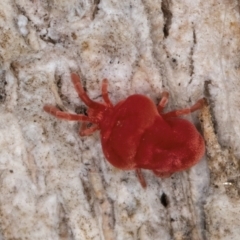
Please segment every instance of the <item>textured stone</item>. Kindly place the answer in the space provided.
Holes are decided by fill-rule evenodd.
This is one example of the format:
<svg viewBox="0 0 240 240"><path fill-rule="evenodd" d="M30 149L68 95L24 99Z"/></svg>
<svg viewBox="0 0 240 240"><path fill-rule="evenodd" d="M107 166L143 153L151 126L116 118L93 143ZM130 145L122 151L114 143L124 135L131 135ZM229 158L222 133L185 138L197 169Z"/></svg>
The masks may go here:
<svg viewBox="0 0 240 240"><path fill-rule="evenodd" d="M87 1L79 0L58 1L22 0L15 1L3 0L0 4L0 196L0 239L8 240L17 239L52 239L116 240L189 239L239 239L239 218L240 204L239 197L240 117L240 53L240 22L238 1L204 0L193 1L143 0L91 0ZM88 137L78 137L79 123L61 121L43 112L42 108L46 103L62 106L69 111L84 111L84 107L75 92L70 80L70 72L76 72L80 75L90 97L101 102L100 86L103 78L109 78L109 92L111 100L115 103L133 93L146 94L157 103L163 90L170 91L170 99L167 110L188 107L204 96L209 100L210 108L204 109L201 114L202 129L207 145L207 156L189 171L175 174L171 178L161 179L156 177L149 171L142 171L148 183L148 189L142 189L134 172L117 170L104 160L98 132ZM200 127L196 113L186 117Z"/></svg>

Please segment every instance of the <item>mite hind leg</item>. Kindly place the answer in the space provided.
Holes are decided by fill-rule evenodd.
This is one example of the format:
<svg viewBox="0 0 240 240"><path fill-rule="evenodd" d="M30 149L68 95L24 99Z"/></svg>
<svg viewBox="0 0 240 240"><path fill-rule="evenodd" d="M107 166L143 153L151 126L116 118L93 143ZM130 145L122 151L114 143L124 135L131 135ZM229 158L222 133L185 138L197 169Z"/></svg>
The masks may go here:
<svg viewBox="0 0 240 240"><path fill-rule="evenodd" d="M165 91L162 93L162 96L157 108L159 113L161 114L166 105L167 105L169 97L169 93Z"/></svg>
<svg viewBox="0 0 240 240"><path fill-rule="evenodd" d="M136 170L136 174L142 187L144 188L148 187L147 186L144 176L143 176L140 168L137 168Z"/></svg>
<svg viewBox="0 0 240 240"><path fill-rule="evenodd" d="M169 112L165 114L162 114L163 117L166 118L179 117L177 116L185 115L198 110L202 108L206 103L206 102L205 98L201 98L203 99L198 100L192 107L183 109L176 110Z"/></svg>

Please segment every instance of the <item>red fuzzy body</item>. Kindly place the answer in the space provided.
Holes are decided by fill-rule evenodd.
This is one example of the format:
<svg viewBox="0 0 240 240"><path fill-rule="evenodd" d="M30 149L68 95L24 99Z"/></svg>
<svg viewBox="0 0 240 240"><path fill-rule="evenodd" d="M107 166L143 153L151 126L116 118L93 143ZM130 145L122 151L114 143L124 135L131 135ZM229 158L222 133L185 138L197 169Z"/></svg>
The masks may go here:
<svg viewBox="0 0 240 240"><path fill-rule="evenodd" d="M162 112L168 100L168 93L164 91L162 99L157 107L152 100L145 96L136 94L130 96L126 99L113 106L108 97L107 86L107 80L103 80L102 91L102 95L105 103L100 103L93 101L88 97L80 83L79 78L76 74L72 74L72 81L79 96L88 107L88 116L73 114L61 111L55 107L47 105L43 107L45 111L59 118L67 120L90 122L94 124L89 129L84 122L79 134L83 136L89 135L96 130L100 130L102 147L106 159L115 167L124 170L131 170L136 169L137 174L143 187L147 186L140 170L143 169L148 169L153 171L157 176L164 177L169 176L175 172L188 169L199 161L205 152L204 140L192 123L179 117L180 115L188 114L201 108L204 103L204 99L200 99L196 104L189 108L174 111L167 113Z"/></svg>
<svg viewBox="0 0 240 240"><path fill-rule="evenodd" d="M149 169L157 173L161 176L170 175L175 172L187 169L199 161L205 151L205 147L203 139L193 124L186 120L179 118L164 119L158 112L156 105L147 97L140 95L133 95L114 107L112 111L106 115L100 127L101 131L101 138L103 151L108 161L114 166L120 169L129 170L138 168Z"/></svg>

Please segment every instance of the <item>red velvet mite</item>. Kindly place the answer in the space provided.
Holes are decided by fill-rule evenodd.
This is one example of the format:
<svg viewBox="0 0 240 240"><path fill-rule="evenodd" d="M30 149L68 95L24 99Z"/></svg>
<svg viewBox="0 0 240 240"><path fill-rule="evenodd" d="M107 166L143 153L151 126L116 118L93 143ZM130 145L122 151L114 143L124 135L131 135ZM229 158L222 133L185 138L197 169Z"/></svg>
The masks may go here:
<svg viewBox="0 0 240 240"><path fill-rule="evenodd" d="M137 175L142 186L146 188L146 183L141 173L141 169L148 169L153 171L156 176L163 177L167 177L176 172L185 170L196 164L202 157L205 151L205 146L203 138L192 123L179 117L179 116L191 113L201 108L205 104L205 99L200 99L192 107L184 109L163 113L163 109L167 105L169 94L163 91L160 102L157 107L153 101L144 95L136 94L132 95L113 106L109 98L107 90L108 83L105 78L102 83L102 96L104 103L95 102L88 97L81 84L79 76L73 73L71 76L72 82L81 100L88 106L87 115L66 113L51 105L45 105L44 110L55 117L66 120L83 122L80 131L80 136L86 136L92 134L95 130L100 130L102 149L107 160L115 167L124 170L136 170ZM87 128L87 123L92 123L91 127Z"/></svg>

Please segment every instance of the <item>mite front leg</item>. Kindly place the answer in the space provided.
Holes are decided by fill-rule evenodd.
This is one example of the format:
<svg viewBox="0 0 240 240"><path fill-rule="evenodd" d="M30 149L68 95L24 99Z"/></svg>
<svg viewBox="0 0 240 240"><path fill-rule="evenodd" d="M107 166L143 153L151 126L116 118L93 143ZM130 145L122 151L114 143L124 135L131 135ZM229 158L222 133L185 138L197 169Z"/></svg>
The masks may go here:
<svg viewBox="0 0 240 240"><path fill-rule="evenodd" d="M74 73L72 73L71 76L72 82L79 97L88 107L93 108L97 108L101 106L103 104L101 104L90 99L84 90L81 84L80 79L78 75Z"/></svg>
<svg viewBox="0 0 240 240"><path fill-rule="evenodd" d="M105 78L102 82L102 95L103 99L105 102L109 107L113 107L113 105L110 100L109 97L107 89L108 87L108 80L106 79Z"/></svg>
<svg viewBox="0 0 240 240"><path fill-rule="evenodd" d="M183 109L177 110L172 111L165 114L162 114L163 117L166 118L179 117L177 116L185 115L200 109L205 105L206 100L203 98L199 100L192 106L193 107Z"/></svg>
<svg viewBox="0 0 240 240"><path fill-rule="evenodd" d="M159 103L157 109L158 107L158 112L161 114L163 110L168 102L169 97L169 93L165 91L162 93L162 97Z"/></svg>
<svg viewBox="0 0 240 240"><path fill-rule="evenodd" d="M99 126L97 125L92 125L91 127L87 128L88 123L87 122L83 122L79 132L80 137L81 136L86 136L90 135L97 130L99 130Z"/></svg>
<svg viewBox="0 0 240 240"><path fill-rule="evenodd" d="M86 116L83 115L73 114L67 112L63 112L59 109L53 106L49 105L45 105L43 109L48 113L60 119L72 121L86 121L91 122L91 119L90 119Z"/></svg>

